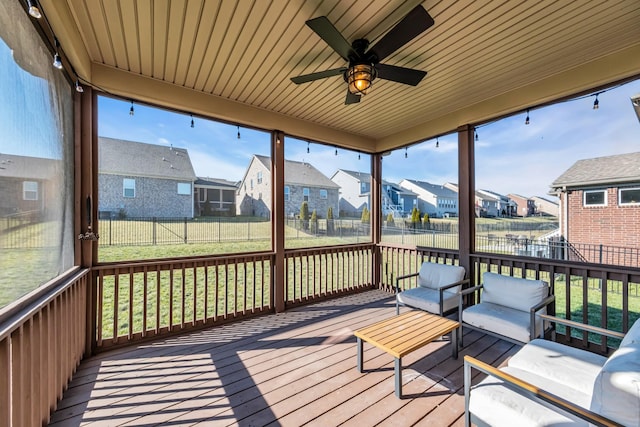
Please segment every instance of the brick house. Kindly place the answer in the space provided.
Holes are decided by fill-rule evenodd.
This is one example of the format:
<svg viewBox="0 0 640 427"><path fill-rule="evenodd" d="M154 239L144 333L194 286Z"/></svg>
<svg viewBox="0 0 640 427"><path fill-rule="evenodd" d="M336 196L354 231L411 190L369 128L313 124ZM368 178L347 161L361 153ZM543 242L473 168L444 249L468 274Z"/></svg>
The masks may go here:
<svg viewBox="0 0 640 427"><path fill-rule="evenodd" d="M99 157L98 185L99 189L99 209L101 215L134 217L189 218L194 217L193 186L196 176L186 149L109 138L99 137L98 147Z"/></svg>
<svg viewBox="0 0 640 427"><path fill-rule="evenodd" d="M309 212L316 210L317 218L325 218L329 207L332 207L334 218L339 217L339 186L332 181L309 163L285 160L284 194L285 206L285 215L292 216L299 214L302 202L307 200ZM236 200L236 208L238 215L256 216L270 218L272 203L271 160L268 156L254 155L238 188Z"/></svg>
<svg viewBox="0 0 640 427"><path fill-rule="evenodd" d="M559 218L561 235L570 243L640 248L640 162L640 152L626 154L579 160L552 183L550 193L558 196L560 200L560 209Z"/></svg>
<svg viewBox="0 0 640 427"><path fill-rule="evenodd" d="M59 184L52 179L57 176L55 171L63 167L62 160L23 156L0 154L0 217L28 212L38 215L45 213L46 208L60 201L60 191Z"/></svg>
<svg viewBox="0 0 640 427"><path fill-rule="evenodd" d="M536 215L536 205L534 200L530 198L514 193L511 193L506 196L510 199L516 204L516 216L526 217Z"/></svg>

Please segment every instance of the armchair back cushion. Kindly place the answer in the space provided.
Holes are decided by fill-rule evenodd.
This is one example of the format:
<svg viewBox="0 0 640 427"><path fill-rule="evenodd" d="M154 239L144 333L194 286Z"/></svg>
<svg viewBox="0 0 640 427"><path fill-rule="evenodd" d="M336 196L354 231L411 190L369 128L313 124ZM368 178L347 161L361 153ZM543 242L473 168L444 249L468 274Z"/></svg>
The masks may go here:
<svg viewBox="0 0 640 427"><path fill-rule="evenodd" d="M549 289L545 281L539 280L533 280L506 276L490 272L485 272L483 276L483 292L481 298L482 302L495 304L527 312L534 306L547 297Z"/></svg>
<svg viewBox="0 0 640 427"><path fill-rule="evenodd" d="M418 282L419 286L437 290L444 286L460 281L464 279L465 271L464 267L452 265L440 264L428 262L424 262L420 269ZM446 291L454 293L460 291L460 286L448 290Z"/></svg>
<svg viewBox="0 0 640 427"><path fill-rule="evenodd" d="M606 361L594 383L591 405L592 410L624 425L640 426L640 320L635 322L626 334L619 347Z"/></svg>

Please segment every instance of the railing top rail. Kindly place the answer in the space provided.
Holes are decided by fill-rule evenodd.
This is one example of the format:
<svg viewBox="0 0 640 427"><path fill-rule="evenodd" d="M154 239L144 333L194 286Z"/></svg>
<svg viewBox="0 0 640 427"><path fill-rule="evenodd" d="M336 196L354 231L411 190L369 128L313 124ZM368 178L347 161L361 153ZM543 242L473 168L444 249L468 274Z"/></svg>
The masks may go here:
<svg viewBox="0 0 640 427"><path fill-rule="evenodd" d="M0 341L4 339L37 312L62 293L71 285L85 275L89 273L90 269L82 269L79 267L72 267L66 273L38 288L31 293L18 301L0 310Z"/></svg>
<svg viewBox="0 0 640 427"><path fill-rule="evenodd" d="M471 259L491 259L509 262L541 265L550 266L561 268L565 268L600 271L615 274L630 275L634 281L640 280L640 268L615 266L611 265L594 263L578 262L567 260L559 260L547 258L542 258L523 256L508 255L484 252L477 252L470 255Z"/></svg>
<svg viewBox="0 0 640 427"><path fill-rule="evenodd" d="M334 253L339 252L347 252L355 250L370 249L374 247L374 243L368 242L366 243L362 243L350 244L331 246L325 246L305 248L285 249L285 257L292 256L326 252L330 252Z"/></svg>

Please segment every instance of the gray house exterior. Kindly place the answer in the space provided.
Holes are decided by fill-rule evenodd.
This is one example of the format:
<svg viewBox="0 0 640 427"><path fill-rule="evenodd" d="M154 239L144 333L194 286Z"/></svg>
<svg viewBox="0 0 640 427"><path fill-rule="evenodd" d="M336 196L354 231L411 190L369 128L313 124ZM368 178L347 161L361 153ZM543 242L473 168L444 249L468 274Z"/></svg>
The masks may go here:
<svg viewBox="0 0 640 427"><path fill-rule="evenodd" d="M318 218L326 218L328 208L332 207L334 218L339 216L338 208L339 198L339 186L332 181L309 163L285 160L285 186L284 190L285 212L286 216L294 216L299 214L302 202L307 201L310 213L315 209ZM272 183L270 171L271 161L268 156L254 155L239 186L236 199L237 211L239 215L257 216L270 218L272 202Z"/></svg>
<svg viewBox="0 0 640 427"><path fill-rule="evenodd" d="M101 216L130 217L154 217L169 218L186 217L190 218L194 217L193 188L196 177L187 150L179 148L101 137L98 144L99 158L98 184L99 188L99 210Z"/></svg>
<svg viewBox="0 0 640 427"><path fill-rule="evenodd" d="M400 186L417 194L418 198L417 206L421 213L426 213L431 217L458 216L458 194L454 191L442 185L437 185L422 181L416 180L405 179L400 182Z"/></svg>

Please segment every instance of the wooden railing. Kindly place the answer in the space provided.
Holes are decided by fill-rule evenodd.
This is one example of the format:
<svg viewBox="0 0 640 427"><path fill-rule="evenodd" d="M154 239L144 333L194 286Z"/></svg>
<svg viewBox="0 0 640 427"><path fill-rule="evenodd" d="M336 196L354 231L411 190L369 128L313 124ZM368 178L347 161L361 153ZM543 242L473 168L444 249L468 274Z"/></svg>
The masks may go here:
<svg viewBox="0 0 640 427"><path fill-rule="evenodd" d="M395 285L395 278L404 275L418 272L422 262L427 261L446 264L458 264L458 252L454 250L431 248L384 244L380 246L381 256L381 282L380 287L393 293ZM416 278L404 281L404 284L409 287L414 287L417 285Z"/></svg>
<svg viewBox="0 0 640 427"><path fill-rule="evenodd" d="M292 306L369 288L373 286L373 275L372 255L374 247L371 243L306 249L286 250L285 254L286 282L286 306Z"/></svg>
<svg viewBox="0 0 640 427"><path fill-rule="evenodd" d="M77 269L68 274L63 282L46 284L27 298L30 302L27 306L11 307L3 311L0 326L0 426L33 426L46 425L50 418L50 412L54 410L84 354L87 335L87 297L89 278L88 270Z"/></svg>
<svg viewBox="0 0 640 427"><path fill-rule="evenodd" d="M545 259L529 258L491 254L477 254L472 256L474 267L472 283L478 284L481 280L481 274L486 271L491 271L505 275L547 280L556 298L555 306L551 308L560 317L620 332L626 332L636 319L640 318L640 297L638 293L640 286L640 269L616 267ZM589 335L585 332L573 331L569 328L560 327L555 340L603 354L608 353L611 346L617 345L610 340Z"/></svg>
<svg viewBox="0 0 640 427"><path fill-rule="evenodd" d="M253 253L230 256L204 257L156 261L144 261L121 264L107 264L94 267L97 294L97 309L96 348L101 349L152 337L163 336L259 314L273 309L272 293L272 277L273 253Z"/></svg>

